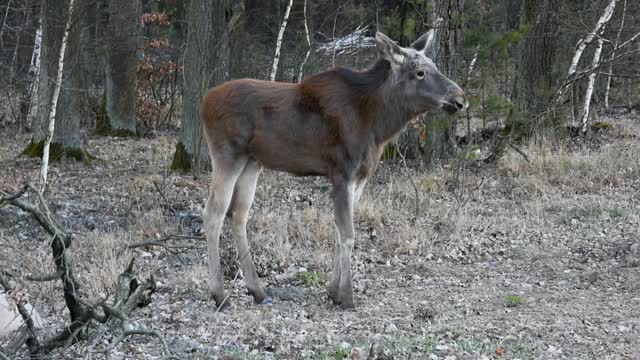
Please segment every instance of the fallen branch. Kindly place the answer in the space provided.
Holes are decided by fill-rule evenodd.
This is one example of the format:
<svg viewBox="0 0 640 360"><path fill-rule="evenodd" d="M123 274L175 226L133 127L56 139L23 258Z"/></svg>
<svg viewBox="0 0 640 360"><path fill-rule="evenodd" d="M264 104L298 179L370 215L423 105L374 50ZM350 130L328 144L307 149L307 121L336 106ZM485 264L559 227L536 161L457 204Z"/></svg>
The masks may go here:
<svg viewBox="0 0 640 360"><path fill-rule="evenodd" d="M58 280L63 274L59 271L57 271L52 273L40 275L34 275L26 276L25 278L30 281L38 282L42 282L53 281Z"/></svg>
<svg viewBox="0 0 640 360"><path fill-rule="evenodd" d="M21 334L18 335L18 339L11 346L11 352L14 353L20 348L25 341L29 349L30 354L35 354L40 346L35 331L35 325L30 313L26 308L24 299L18 297L15 301L18 312L23 320L26 332L26 338ZM0 283L7 294L12 294L15 289L13 282L11 279L11 275L4 271L0 271Z"/></svg>
<svg viewBox="0 0 640 360"><path fill-rule="evenodd" d="M197 250L203 248L193 245L171 245L165 244L171 240L205 240L204 236L193 236L173 234L170 234L160 239L153 239L134 243L128 244L122 246L116 250L116 255L118 256L122 254L126 249L131 249L143 247L154 246L161 247L174 254L178 253L185 250Z"/></svg>
<svg viewBox="0 0 640 360"><path fill-rule="evenodd" d="M138 329L134 328L128 316L123 312L117 309L104 304L103 303L102 307L106 315L120 320L122 334L105 349L99 352L108 353L116 347L120 343L124 341L128 336L135 335L145 335L157 337L160 341L163 347L163 352L166 354L170 354L168 346L163 336L158 332L154 330L142 329Z"/></svg>
<svg viewBox="0 0 640 360"><path fill-rule="evenodd" d="M524 158L527 163L531 163L530 162L529 158L525 152L520 149L515 145L513 143L509 143L509 146L513 149Z"/></svg>
<svg viewBox="0 0 640 360"><path fill-rule="evenodd" d="M105 324L117 314L116 318L127 335L136 334L144 334L151 335L161 338L164 354L168 356L170 352L160 334L141 331L133 329L131 333L127 327L129 314L136 308L148 305L151 300L151 295L156 289L155 281L151 277L140 284L133 270L133 258L125 271L118 276L115 305L107 305L104 300L99 306L103 309L104 315L97 311L98 306L84 303L78 295L79 286L73 275L72 268L67 257L67 251L72 243L73 236L55 221L51 212L42 194L31 185L27 184L18 192L10 194L0 191L0 206L6 203L13 205L31 214L36 220L52 237L51 244L53 259L57 270L51 274L26 277L34 281L45 281L54 280L57 275L63 283L64 300L71 316L71 322L58 334L40 342L33 329L33 321L23 305L18 301L19 311L29 330L28 346L31 357L40 357L61 346L68 346L79 337L83 330L93 321ZM29 190L34 192L38 201L36 206L19 198ZM6 279L2 276L2 284L8 290L12 287Z"/></svg>

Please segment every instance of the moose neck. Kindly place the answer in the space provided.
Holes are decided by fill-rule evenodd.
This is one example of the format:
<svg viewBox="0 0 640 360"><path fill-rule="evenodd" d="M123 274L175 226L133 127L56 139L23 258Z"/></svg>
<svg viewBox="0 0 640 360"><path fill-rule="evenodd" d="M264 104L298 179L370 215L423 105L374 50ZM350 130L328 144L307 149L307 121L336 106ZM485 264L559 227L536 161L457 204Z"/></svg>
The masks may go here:
<svg viewBox="0 0 640 360"><path fill-rule="evenodd" d="M401 130L417 113L416 109L402 96L402 91L398 89L394 86L396 81L392 74L380 88L378 95L382 101L379 109L374 116L374 133L376 144L383 144L387 142Z"/></svg>

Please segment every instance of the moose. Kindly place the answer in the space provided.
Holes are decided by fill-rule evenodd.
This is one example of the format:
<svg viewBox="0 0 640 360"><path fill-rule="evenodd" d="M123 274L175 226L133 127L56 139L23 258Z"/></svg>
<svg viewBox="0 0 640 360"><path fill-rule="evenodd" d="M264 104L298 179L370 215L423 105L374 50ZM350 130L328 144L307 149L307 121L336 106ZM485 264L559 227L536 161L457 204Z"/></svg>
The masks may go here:
<svg viewBox="0 0 640 360"><path fill-rule="evenodd" d="M259 175L264 167L301 176L322 176L328 178L332 186L335 222L338 234L335 249L332 278L327 291L334 304L344 309L354 308L351 269L351 256L354 238L353 212L368 179L376 169L385 146L413 118L428 111L440 109L452 114L469 106L464 92L456 83L442 74L425 52L433 43L434 34L432 28L408 47L402 47L380 32L374 36L380 59L369 69L361 72L339 67L313 75L296 84L247 79L233 80L209 90L203 100L202 119L212 165L212 182L203 215L203 219L208 245L209 269L209 284L212 298L221 309L229 304L225 296L219 251L219 239L225 216L229 216L232 235L235 239L246 287L257 303L271 303L270 299L261 286L249 248L246 227Z"/></svg>

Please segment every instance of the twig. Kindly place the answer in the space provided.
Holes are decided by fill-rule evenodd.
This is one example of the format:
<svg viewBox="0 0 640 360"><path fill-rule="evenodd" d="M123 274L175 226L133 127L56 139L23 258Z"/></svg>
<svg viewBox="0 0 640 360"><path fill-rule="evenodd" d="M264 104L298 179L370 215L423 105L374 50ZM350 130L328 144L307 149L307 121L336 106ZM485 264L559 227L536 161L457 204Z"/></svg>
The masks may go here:
<svg viewBox="0 0 640 360"><path fill-rule="evenodd" d="M154 330L142 329L134 329L127 315L121 311L103 303L102 307L105 313L113 318L119 319L121 323L122 334L117 339L112 342L110 346L100 352L107 353L114 349L119 343L125 340L128 336L135 335L144 335L157 337L160 341L163 347L163 353L166 355L171 355L170 351L166 342L162 335L158 332Z"/></svg>
<svg viewBox="0 0 640 360"><path fill-rule="evenodd" d="M230 292L227 292L223 300L217 308L215 312L216 313L218 313L222 308L224 306L230 295ZM237 270L233 280L232 281L232 287L234 286L241 270L241 264L238 264L238 270Z"/></svg>
<svg viewBox="0 0 640 360"><path fill-rule="evenodd" d="M32 357L47 353L54 349L63 345L67 347L92 320L102 323L106 323L111 315L116 314L114 311L108 312L109 316L100 314L95 310L95 306L85 304L77 295L78 286L73 276L72 270L67 261L67 250L71 245L72 235L59 225L53 217L42 194L28 183L17 194L8 194L1 192L0 204L8 203L30 213L36 220L52 237L51 245L53 258L56 268L56 273L39 276L32 276L28 278L37 281L52 280L57 275L62 281L65 302L71 316L71 323L56 335L41 342L38 341L35 335L33 322L24 305L18 302L18 309L31 334L28 341L29 351ZM156 287L153 277L139 284L133 272L133 260L118 280L119 286L124 289L119 295L117 303L117 317L123 314L127 322L123 326L128 323L127 314L131 313L136 307L147 305L150 301L150 294L154 292ZM125 335L140 334L144 333L160 337L166 354L170 354L165 341L157 332L141 331L124 327ZM32 190L37 195L38 205L34 205L19 198L28 190ZM9 281L1 273L0 280L4 284ZM103 303L102 308L115 309Z"/></svg>
<svg viewBox="0 0 640 360"><path fill-rule="evenodd" d="M420 202L421 202L419 190L413 179L413 177L409 170L407 165L405 156L399 148L400 147L396 147L398 155L401 157L405 171L409 180L413 187L415 192L415 208L416 216L417 218L420 214Z"/></svg>
<svg viewBox="0 0 640 360"><path fill-rule="evenodd" d="M1 206L5 203L10 203L11 201L20 197L28 190L28 184L25 184L19 191L13 194L8 194L4 191L0 191L0 194L6 194L1 197L0 198L0 206Z"/></svg>
<svg viewBox="0 0 640 360"><path fill-rule="evenodd" d="M4 353L2 349L0 349L0 359L5 360L10 360L10 358L6 355Z"/></svg>
<svg viewBox="0 0 640 360"><path fill-rule="evenodd" d="M166 197L163 190L160 187L157 183L156 181L153 181L154 186L160 195L163 200L164 200L165 204L169 204L169 202Z"/></svg>
<svg viewBox="0 0 640 360"><path fill-rule="evenodd" d="M31 356L37 356L40 345L39 341L35 332L35 326L31 315L25 306L25 302L21 299L17 299L16 304L18 311L22 318L25 324L28 331L27 345ZM9 277L10 276L7 272L3 271L0 274L0 285L2 285L7 293L10 293L14 291L14 287Z"/></svg>
<svg viewBox="0 0 640 360"><path fill-rule="evenodd" d="M57 280L64 274L60 271L57 271L52 273L40 275L30 275L25 277L27 280L31 281L40 282L44 282Z"/></svg>
<svg viewBox="0 0 640 360"><path fill-rule="evenodd" d="M197 240L202 240L205 238L201 236L195 236L172 234L170 234L160 239L155 239L144 241L134 243L122 246L116 251L116 255L120 256L125 249L131 249L148 246L157 246L165 248L168 251L174 254L178 252L175 250L183 250L200 249L200 247L194 246L183 246L175 245L177 246L166 245L165 243L169 241L174 239Z"/></svg>
<svg viewBox="0 0 640 360"><path fill-rule="evenodd" d="M515 145L513 143L509 143L509 146L515 150L517 152L524 158L527 163L530 163L529 157L520 149Z"/></svg>

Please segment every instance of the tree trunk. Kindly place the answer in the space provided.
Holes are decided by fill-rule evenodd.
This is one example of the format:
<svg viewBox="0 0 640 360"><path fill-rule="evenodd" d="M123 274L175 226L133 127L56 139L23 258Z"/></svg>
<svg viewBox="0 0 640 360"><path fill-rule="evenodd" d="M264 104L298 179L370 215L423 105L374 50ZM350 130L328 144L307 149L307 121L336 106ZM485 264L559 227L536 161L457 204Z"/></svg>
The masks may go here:
<svg viewBox="0 0 640 360"><path fill-rule="evenodd" d="M556 14L560 3L555 0L525 0L523 5L522 22L523 26L529 26L530 30L525 38L520 44L519 54L514 83L513 102L520 111L524 118L513 117L511 126L515 136L522 136L540 127L539 123L540 115L546 110L553 93L554 78L553 67L556 56L556 44L558 24Z"/></svg>
<svg viewBox="0 0 640 360"><path fill-rule="evenodd" d="M597 76L597 72L593 72L589 77L587 88L585 95L584 105L582 117L579 126L580 130L583 134L587 132L588 128L591 101L596 80ZM601 36L598 40L597 48L594 53L592 64L593 69L600 64L600 60L603 46L603 40Z"/></svg>
<svg viewBox="0 0 640 360"><path fill-rule="evenodd" d="M47 137L44 144L42 160L41 177L41 186L40 193L43 194L46 188L47 175L51 144L54 137L58 101L61 89L64 69L65 54L71 26L71 20L74 16L74 8L75 0L69 0L68 13L59 52L56 75L52 97L49 115ZM69 128L69 122L64 122L67 126L60 132L62 136L60 140L67 140L66 131L72 131L76 136L69 137L74 141L77 136L79 144L78 127L73 128ZM74 142L68 144L70 147L75 145ZM75 34L80 29L76 26ZM67 144L62 143L63 150Z"/></svg>
<svg viewBox="0 0 640 360"><path fill-rule="evenodd" d="M37 22L37 29L35 35L31 59L27 78L26 91L24 95L24 99L22 103L27 107L24 110L25 124L32 129L34 120L37 114L38 92L39 80L41 61L42 31L42 22L40 18Z"/></svg>
<svg viewBox="0 0 640 360"><path fill-rule="evenodd" d="M458 83L462 83L464 76L462 60L457 51L463 40L463 22L464 0L437 0L435 11L436 23L438 17L443 20L437 27L435 45L432 56L441 72ZM439 162L447 160L454 154L456 146L456 135L458 115L448 116L441 113L427 114L426 125L426 145L424 149L424 155L425 163L432 166Z"/></svg>
<svg viewBox="0 0 640 360"><path fill-rule="evenodd" d="M201 117L201 107L202 99L208 88L218 85L228 78L229 58L228 29L225 15L228 9L228 1L190 1L187 11L187 43L184 56L183 83L183 115L179 138L171 166L173 170L192 171L195 176L202 169L209 166L207 146L203 136L203 129Z"/></svg>
<svg viewBox="0 0 640 360"><path fill-rule="evenodd" d="M138 58L138 45L140 34L139 18L141 14L141 3L137 0L109 0L108 7L107 55L105 85L105 96L106 106L104 116L99 116L97 127L98 132L102 134L131 136L136 134L136 116L135 111L137 74L136 70Z"/></svg>
<svg viewBox="0 0 640 360"><path fill-rule="evenodd" d="M278 35L274 57L273 64L269 79L271 81L275 81L276 76L278 67L278 63L280 59L281 48L284 32L286 28L290 12L294 0L290 0L286 8L283 20L281 24L280 29Z"/></svg>
<svg viewBox="0 0 640 360"><path fill-rule="evenodd" d="M49 123L53 107L64 110L54 114L55 124L50 151L50 159L55 162L65 156L80 161L88 161L92 158L82 147L80 132L81 118L86 109L86 96L81 79L82 59L81 52L87 45L80 41L84 25L81 15L86 14L86 7L88 0L75 0L73 15L64 54L64 64L60 82L55 80L58 70L60 53L67 15L65 7L55 6L48 2L43 2L42 15L42 45L40 59L40 70L37 89L38 93L32 96L38 101L33 103L36 114L33 125L34 129L31 142L24 151L26 155L37 157L43 156L46 138L49 133ZM55 102L53 98L56 85L61 85L59 96Z"/></svg>
<svg viewBox="0 0 640 360"><path fill-rule="evenodd" d="M621 34L624 27L627 5L627 0L624 0L622 13L621 16L621 20L619 28L617 32L610 57L612 60L615 56L618 45L620 41ZM605 109L608 109L610 105L609 102L609 98L612 79L613 64L612 61L609 65L607 79L605 87L605 92L604 99Z"/></svg>

